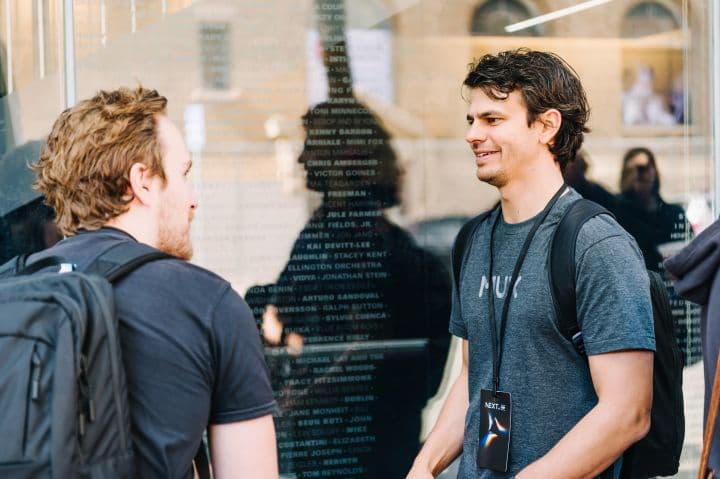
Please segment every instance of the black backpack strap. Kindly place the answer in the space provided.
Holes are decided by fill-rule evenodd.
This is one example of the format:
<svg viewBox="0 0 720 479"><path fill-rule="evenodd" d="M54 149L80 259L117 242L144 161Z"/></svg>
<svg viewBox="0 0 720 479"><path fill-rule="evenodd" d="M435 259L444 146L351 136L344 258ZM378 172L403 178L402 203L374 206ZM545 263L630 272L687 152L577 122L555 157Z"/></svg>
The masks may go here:
<svg viewBox="0 0 720 479"><path fill-rule="evenodd" d="M578 352L584 356L585 350L580 329L578 324L576 306L575 283L576 266L575 249L577 237L582 227L589 219L602 214L606 214L614 217L607 209L589 200L581 199L569 206L562 218L554 234L550 250L549 266L552 292L554 301L557 307L558 327L563 336L572 342Z"/></svg>
<svg viewBox="0 0 720 479"><path fill-rule="evenodd" d="M27 260L30 255L28 254L22 254L13 259L14 265L14 270L13 274L21 276L22 275L29 275L49 267L56 266L60 266L64 261L63 259L57 256L50 256L34 262L27 266Z"/></svg>
<svg viewBox="0 0 720 479"><path fill-rule="evenodd" d="M489 210L480 214L474 218L465 223L460 230L455 239L452 251L451 261L453 274L454 284L457 292L459 286L461 270L466 256L468 243L476 229L478 225L482 223L495 209L497 205Z"/></svg>
<svg viewBox="0 0 720 479"><path fill-rule="evenodd" d="M114 246L104 252L84 269L84 273L99 275L104 277L111 283L118 280L145 263L161 259L168 259L173 258L173 256L155 249L147 245L140 243L127 241Z"/></svg>

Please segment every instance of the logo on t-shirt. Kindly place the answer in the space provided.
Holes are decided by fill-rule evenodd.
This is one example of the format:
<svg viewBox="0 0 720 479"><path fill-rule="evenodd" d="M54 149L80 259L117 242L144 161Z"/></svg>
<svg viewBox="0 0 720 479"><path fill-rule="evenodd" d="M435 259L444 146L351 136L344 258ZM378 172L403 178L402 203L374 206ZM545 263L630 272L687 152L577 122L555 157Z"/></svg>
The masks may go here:
<svg viewBox="0 0 720 479"><path fill-rule="evenodd" d="M500 299L504 298L508 290L512 276L505 276L501 278L498 274L492 277L492 287L496 297ZM483 275L481 279L481 283L479 291L479 297L483 298L485 291L489 290L490 285L486 275ZM517 290L523 276L518 276L513 289L513 298L517 298Z"/></svg>

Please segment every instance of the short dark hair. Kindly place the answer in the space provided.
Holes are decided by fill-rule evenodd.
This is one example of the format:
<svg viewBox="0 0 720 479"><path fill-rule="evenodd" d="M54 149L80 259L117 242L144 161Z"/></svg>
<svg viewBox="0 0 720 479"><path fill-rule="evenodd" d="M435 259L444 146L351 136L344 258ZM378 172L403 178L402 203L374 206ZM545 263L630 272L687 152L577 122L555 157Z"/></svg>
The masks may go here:
<svg viewBox="0 0 720 479"><path fill-rule="evenodd" d="M500 52L496 55L486 54L478 61L469 65L470 71L462 84L470 88L480 88L486 95L499 100L505 99L512 92L516 90L520 92L528 111L527 117L528 125L532 124L540 114L550 109L558 109L562 118L561 126L549 148L563 172L568 162L573 161L584 140L584 134L590 131L586 124L589 117L589 108L585 92L576 71L555 53L520 49Z"/></svg>

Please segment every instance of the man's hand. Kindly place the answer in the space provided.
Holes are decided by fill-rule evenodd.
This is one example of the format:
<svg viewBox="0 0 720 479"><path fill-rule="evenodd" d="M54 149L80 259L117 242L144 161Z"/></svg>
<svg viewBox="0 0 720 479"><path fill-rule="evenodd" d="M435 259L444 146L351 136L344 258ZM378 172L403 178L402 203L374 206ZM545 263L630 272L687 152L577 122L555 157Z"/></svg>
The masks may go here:
<svg viewBox="0 0 720 479"><path fill-rule="evenodd" d="M285 339L285 343L287 347L288 354L292 356L297 356L301 354L303 349L304 341L304 337L297 333L292 332L287 334Z"/></svg>
<svg viewBox="0 0 720 479"><path fill-rule="evenodd" d="M283 334L284 326L279 317L279 313L276 306L269 304L263 313L262 320L262 330L263 338L270 344L276 346L280 345L283 341ZM288 354L292 356L297 356L301 354L304 343L304 337L297 333L292 332L285 335L284 342L287 347Z"/></svg>
<svg viewBox="0 0 720 479"><path fill-rule="evenodd" d="M468 340L462 340L462 368L451 389L440 412L437 422L415 460L407 479L432 479L441 472L458 457L462 450L463 445L465 417L469 406L468 391Z"/></svg>
<svg viewBox="0 0 720 479"><path fill-rule="evenodd" d="M270 344L276 346L280 344L282 339L283 325L279 318L278 311L274 305L269 304L263 313L262 318L262 330L263 338Z"/></svg>

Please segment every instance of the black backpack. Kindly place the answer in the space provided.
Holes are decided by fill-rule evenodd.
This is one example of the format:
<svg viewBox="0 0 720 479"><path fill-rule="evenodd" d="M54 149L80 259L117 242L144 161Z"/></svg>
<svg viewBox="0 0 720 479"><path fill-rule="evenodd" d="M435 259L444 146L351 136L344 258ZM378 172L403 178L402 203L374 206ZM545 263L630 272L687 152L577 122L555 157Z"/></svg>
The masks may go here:
<svg viewBox="0 0 720 479"><path fill-rule="evenodd" d="M134 465L126 382L121 356L112 284L142 264L170 256L144 245L128 242L110 248L80 273L57 257L48 257L26 267L26 256L15 258L0 268L0 436L4 445L0 449L0 478L132 478ZM43 272L61 263L61 272Z"/></svg>
<svg viewBox="0 0 720 479"><path fill-rule="evenodd" d="M660 274L648 270L656 345L653 380L653 401L651 413L651 428L647 435L624 453L621 478L645 479L657 476L668 476L677 473L685 432L682 386L683 363L681 353L676 339L674 321L670 307L668 292ZM548 262L554 300L558 314L558 328L581 355L585 356L582 334L577 323L575 292L575 244L580 230L587 220L602 214L614 216L600 205L585 199L580 199L568 207L555 232L549 252ZM460 271L464 264L467 243L479 224L483 222L490 212L485 212L465 224L456 238L452 256L455 284L459 285Z"/></svg>

